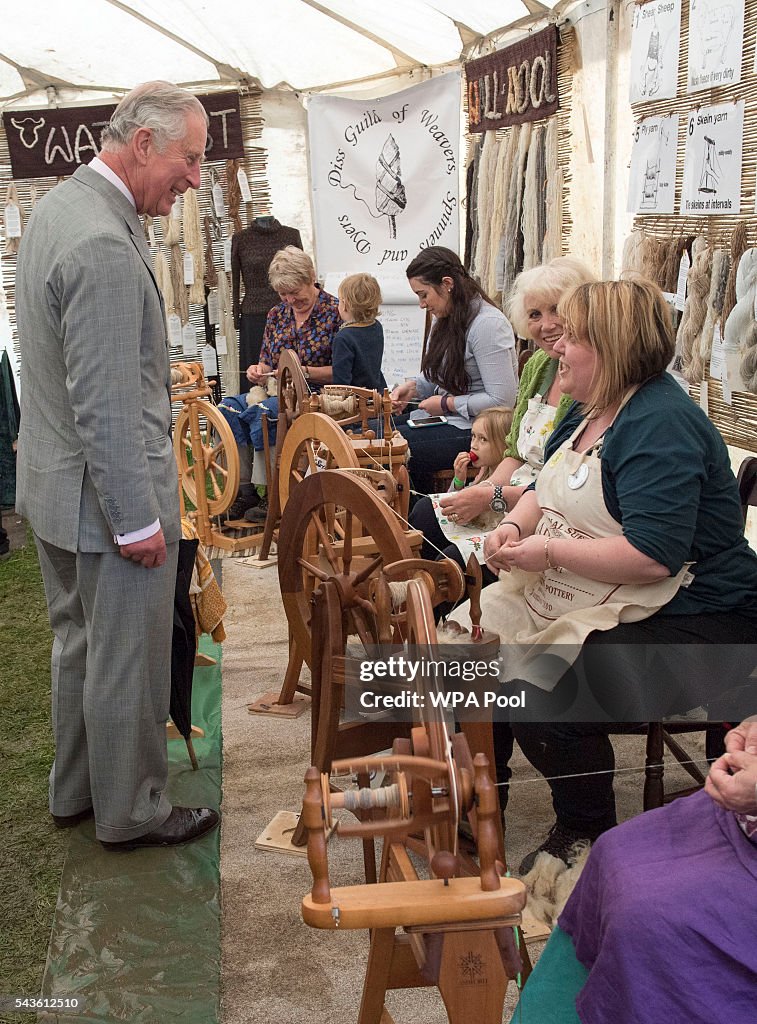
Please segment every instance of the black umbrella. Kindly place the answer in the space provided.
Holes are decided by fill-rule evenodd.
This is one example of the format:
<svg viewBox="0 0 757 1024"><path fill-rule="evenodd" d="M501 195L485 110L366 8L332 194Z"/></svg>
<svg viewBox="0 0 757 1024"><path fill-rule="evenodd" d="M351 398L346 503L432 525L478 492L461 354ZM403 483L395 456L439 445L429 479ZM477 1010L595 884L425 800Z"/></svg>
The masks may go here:
<svg viewBox="0 0 757 1024"><path fill-rule="evenodd" d="M193 672L196 653L196 635L195 620L189 593L196 553L199 543L197 539L181 539L179 543L179 549L174 606L171 667L170 715L177 729L185 740L193 769L197 771L198 765L191 738L191 703Z"/></svg>

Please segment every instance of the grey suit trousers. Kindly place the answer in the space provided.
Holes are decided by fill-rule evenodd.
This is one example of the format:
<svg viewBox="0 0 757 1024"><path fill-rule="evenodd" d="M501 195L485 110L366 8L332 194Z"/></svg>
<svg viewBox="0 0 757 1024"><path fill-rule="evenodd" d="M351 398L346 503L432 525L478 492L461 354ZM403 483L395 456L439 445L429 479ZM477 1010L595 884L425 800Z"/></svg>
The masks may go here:
<svg viewBox="0 0 757 1024"><path fill-rule="evenodd" d="M53 814L70 815L93 806L98 840L114 842L137 838L164 823L172 807L164 792L167 781L166 721L169 713L172 626L178 542L167 544L167 560L162 567L148 569L121 557L118 551L71 553L36 537L54 641L52 659L52 709L56 754L50 777L50 809Z"/></svg>

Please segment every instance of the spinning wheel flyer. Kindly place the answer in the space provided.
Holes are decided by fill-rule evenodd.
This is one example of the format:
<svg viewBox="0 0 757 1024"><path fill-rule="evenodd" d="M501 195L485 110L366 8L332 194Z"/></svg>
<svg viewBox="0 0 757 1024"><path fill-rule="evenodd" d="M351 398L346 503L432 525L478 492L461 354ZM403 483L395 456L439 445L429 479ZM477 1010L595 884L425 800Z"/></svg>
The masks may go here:
<svg viewBox="0 0 757 1024"><path fill-rule="evenodd" d="M740 212L741 194L742 141L744 116L744 101L701 108L689 112L686 134L686 150L680 210L681 215L703 215L736 214Z"/></svg>

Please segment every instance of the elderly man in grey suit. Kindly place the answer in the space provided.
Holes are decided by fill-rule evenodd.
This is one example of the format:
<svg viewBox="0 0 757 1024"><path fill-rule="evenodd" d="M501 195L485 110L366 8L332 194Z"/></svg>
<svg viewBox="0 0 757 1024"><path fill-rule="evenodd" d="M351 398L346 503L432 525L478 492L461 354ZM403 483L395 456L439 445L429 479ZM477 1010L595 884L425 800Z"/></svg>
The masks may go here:
<svg viewBox="0 0 757 1024"><path fill-rule="evenodd" d="M50 809L56 825L64 828L94 813L97 838L109 849L172 845L197 838L218 825L218 814L213 809L172 807L166 795L167 765L165 723L168 718L173 600L180 528L177 476L171 441L169 361L163 309L138 213L168 216L178 195L199 186L208 119L197 98L165 81L138 86L121 101L104 132L102 154L50 192L33 211L18 255L16 303L21 351L22 409L18 456L18 509L29 521L36 537L54 641L52 660L52 712L56 754L50 777Z"/></svg>

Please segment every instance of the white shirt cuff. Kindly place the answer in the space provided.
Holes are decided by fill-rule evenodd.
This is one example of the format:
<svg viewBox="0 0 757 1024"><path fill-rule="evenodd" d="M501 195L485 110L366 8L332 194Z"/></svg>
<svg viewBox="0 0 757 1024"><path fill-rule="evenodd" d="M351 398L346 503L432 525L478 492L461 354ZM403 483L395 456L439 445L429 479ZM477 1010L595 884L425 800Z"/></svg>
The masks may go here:
<svg viewBox="0 0 757 1024"><path fill-rule="evenodd" d="M117 545L122 546L138 542L147 539L157 533L160 529L160 521L158 518L150 525L139 530L128 533L118 535L114 535L114 540Z"/></svg>

